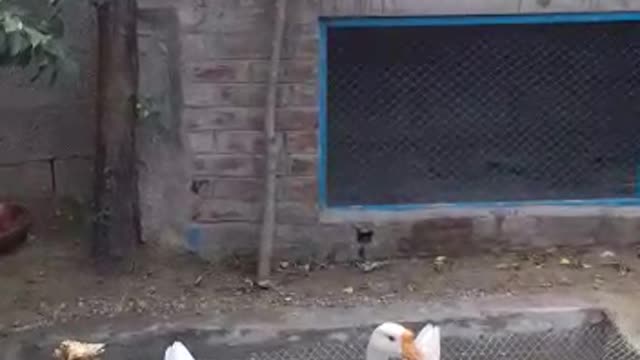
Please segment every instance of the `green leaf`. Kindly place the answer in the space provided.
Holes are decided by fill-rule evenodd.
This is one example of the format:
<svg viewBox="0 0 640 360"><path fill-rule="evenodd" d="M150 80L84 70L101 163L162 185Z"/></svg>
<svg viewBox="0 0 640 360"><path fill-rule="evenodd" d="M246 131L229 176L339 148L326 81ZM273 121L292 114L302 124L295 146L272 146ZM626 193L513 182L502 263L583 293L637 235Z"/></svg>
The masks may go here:
<svg viewBox="0 0 640 360"><path fill-rule="evenodd" d="M5 31L9 33L20 31L24 28L24 25L22 21L17 17L10 15L6 15L5 14L3 23Z"/></svg>
<svg viewBox="0 0 640 360"><path fill-rule="evenodd" d="M45 44L51 37L42 33L42 32L36 30L28 27L27 26L24 30L24 31L28 36L30 45L35 48L36 47L40 45Z"/></svg>

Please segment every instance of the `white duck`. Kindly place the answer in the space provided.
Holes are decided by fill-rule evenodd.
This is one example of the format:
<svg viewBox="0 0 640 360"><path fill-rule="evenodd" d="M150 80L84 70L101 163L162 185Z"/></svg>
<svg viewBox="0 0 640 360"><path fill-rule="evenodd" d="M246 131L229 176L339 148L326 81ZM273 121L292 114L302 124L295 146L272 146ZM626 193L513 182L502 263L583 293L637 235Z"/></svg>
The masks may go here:
<svg viewBox="0 0 640 360"><path fill-rule="evenodd" d="M440 331L439 327L428 324L420 331L416 338L412 331L396 323L387 322L378 326L371 335L366 350L366 360L389 360L393 359L408 360L440 360ZM177 341L166 349L164 360L195 360L186 347L181 342Z"/></svg>
<svg viewBox="0 0 640 360"><path fill-rule="evenodd" d="M387 360L391 359L414 360L440 360L440 331L439 327L428 324L420 331L416 338L413 332L401 325L394 323L388 322L382 324L375 329L370 337L366 352L366 360Z"/></svg>
<svg viewBox="0 0 640 360"><path fill-rule="evenodd" d="M164 360L195 360L184 344L176 340L171 346L166 349L165 353Z"/></svg>

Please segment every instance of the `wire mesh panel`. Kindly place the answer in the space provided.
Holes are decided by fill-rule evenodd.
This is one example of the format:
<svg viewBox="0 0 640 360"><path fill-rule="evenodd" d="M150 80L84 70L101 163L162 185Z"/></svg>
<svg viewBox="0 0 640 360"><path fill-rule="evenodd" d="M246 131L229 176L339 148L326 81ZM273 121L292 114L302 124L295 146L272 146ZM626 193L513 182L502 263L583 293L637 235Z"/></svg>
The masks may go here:
<svg viewBox="0 0 640 360"><path fill-rule="evenodd" d="M602 23L477 25L471 26L360 27L329 27L327 34L327 201L329 205L403 204L444 202L624 198L635 196L640 150L640 24L635 22Z"/></svg>
<svg viewBox="0 0 640 360"><path fill-rule="evenodd" d="M465 337L449 337L445 334L441 344L441 360L495 360L499 359L520 360L639 360L640 356L623 338L609 321L598 323L564 331L551 331L532 333L499 333L492 335ZM324 340L300 345L288 345L276 350L261 352L254 352L242 360L364 360L368 336L360 336L357 341ZM368 335L369 331L361 333Z"/></svg>

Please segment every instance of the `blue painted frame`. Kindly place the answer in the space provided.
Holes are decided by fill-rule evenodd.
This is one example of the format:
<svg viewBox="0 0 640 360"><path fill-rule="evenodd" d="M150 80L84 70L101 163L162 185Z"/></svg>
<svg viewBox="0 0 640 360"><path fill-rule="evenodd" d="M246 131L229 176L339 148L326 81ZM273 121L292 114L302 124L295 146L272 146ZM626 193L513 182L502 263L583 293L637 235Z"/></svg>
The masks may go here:
<svg viewBox="0 0 640 360"><path fill-rule="evenodd" d="M637 169L636 178L635 197L629 198L608 198L585 200L551 200L529 201L481 202L466 202L419 204L328 206L327 197L327 153L328 149L327 136L327 78L328 70L327 57L328 53L327 44L327 32L329 28L396 27L421 26L464 26L487 25L526 24L591 23L612 22L640 22L640 12L603 12L598 13L564 13L542 14L504 15L457 15L435 16L405 17L344 17L340 18L322 17L319 20L318 100L318 129L319 156L317 172L319 204L322 209L373 211L404 211L453 208L504 208L528 206L588 206L621 207L640 206L640 164Z"/></svg>

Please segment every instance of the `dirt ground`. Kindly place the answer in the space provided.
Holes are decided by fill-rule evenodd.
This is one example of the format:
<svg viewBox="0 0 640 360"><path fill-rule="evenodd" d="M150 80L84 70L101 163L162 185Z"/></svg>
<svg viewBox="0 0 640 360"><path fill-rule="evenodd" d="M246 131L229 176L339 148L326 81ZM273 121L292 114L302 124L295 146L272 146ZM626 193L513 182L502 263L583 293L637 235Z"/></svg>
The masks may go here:
<svg viewBox="0 0 640 360"><path fill-rule="evenodd" d="M635 249L616 250L597 248L582 250L548 249L527 253L494 254L462 258L431 258L398 260L380 264L375 270L367 272L353 264L298 264L280 263L274 278L274 287L269 290L260 289L251 281L253 265L240 261L214 266L202 261L190 254L168 254L156 251L149 245L143 247L135 267L130 274L117 277L99 277L89 259L85 236L78 235L77 219L59 212L55 220L37 229L27 243L15 253L0 257L0 335L81 320L141 316L151 319L167 319L174 316L196 316L275 306L297 306L326 307L366 305L400 301L428 301L436 299L482 297L490 295L514 296L547 292L580 291L611 293L621 292L630 293L640 290L640 259Z"/></svg>

